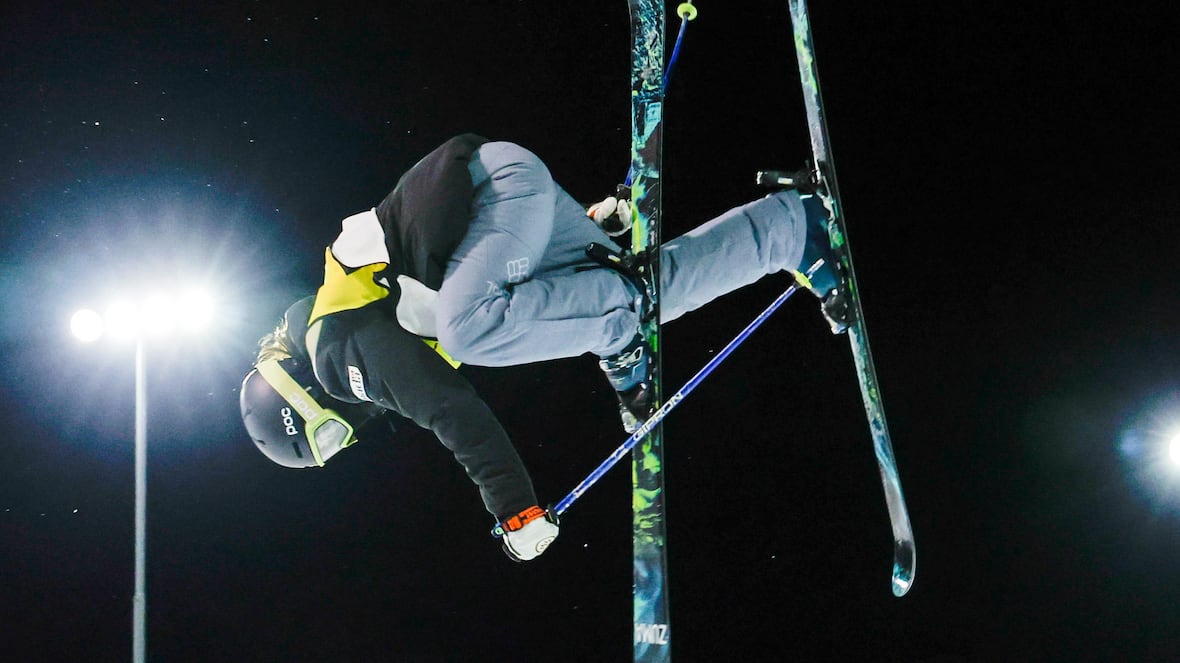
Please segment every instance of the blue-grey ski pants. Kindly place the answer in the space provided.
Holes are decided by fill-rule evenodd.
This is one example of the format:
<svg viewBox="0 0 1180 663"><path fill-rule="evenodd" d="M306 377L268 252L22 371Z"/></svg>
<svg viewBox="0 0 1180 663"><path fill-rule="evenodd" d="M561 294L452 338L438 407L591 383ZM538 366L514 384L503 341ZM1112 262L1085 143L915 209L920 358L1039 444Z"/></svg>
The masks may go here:
<svg viewBox="0 0 1180 663"><path fill-rule="evenodd" d="M639 330L640 296L634 285L621 274L590 259L585 250L593 242L613 247L610 238L589 219L584 209L554 182L547 168L537 156L513 143L492 142L481 145L469 164L474 186L470 229L449 260L435 307L439 342L456 360L475 365L505 366L581 355L588 352L604 357L620 352ZM668 322L720 296L780 270L797 268L802 259L806 228L805 211L797 193L781 192L733 209L660 247L660 322Z"/></svg>

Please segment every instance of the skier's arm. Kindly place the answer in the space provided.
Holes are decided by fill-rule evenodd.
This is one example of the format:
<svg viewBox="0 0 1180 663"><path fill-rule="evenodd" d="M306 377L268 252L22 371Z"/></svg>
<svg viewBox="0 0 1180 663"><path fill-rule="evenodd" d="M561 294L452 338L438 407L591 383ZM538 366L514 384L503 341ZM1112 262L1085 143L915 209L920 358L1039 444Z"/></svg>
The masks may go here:
<svg viewBox="0 0 1180 663"><path fill-rule="evenodd" d="M417 337L403 330L390 315L383 314L377 306L359 310L343 312L324 320L319 357L321 371L348 378L350 369L363 377L363 394L373 402L410 419L420 426L432 431L453 454L479 489L486 509L498 519L512 515L538 503L528 473L500 423L469 382ZM324 341L340 344L326 349Z"/></svg>

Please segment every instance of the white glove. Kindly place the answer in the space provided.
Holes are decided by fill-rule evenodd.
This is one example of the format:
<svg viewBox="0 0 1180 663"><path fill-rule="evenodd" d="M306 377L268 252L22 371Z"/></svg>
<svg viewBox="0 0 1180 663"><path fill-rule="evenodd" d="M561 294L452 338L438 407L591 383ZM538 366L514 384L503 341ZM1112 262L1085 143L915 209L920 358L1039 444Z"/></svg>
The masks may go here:
<svg viewBox="0 0 1180 663"><path fill-rule="evenodd" d="M515 561L529 561L543 553L558 536L559 528L557 524L545 510L538 506L532 506L512 517L505 519L501 526L504 531L502 536L503 548L506 554Z"/></svg>
<svg viewBox="0 0 1180 663"><path fill-rule="evenodd" d="M602 201L591 206L587 211L587 215L605 232L612 237L617 237L629 231L632 225L632 215L630 201L625 197L610 196Z"/></svg>

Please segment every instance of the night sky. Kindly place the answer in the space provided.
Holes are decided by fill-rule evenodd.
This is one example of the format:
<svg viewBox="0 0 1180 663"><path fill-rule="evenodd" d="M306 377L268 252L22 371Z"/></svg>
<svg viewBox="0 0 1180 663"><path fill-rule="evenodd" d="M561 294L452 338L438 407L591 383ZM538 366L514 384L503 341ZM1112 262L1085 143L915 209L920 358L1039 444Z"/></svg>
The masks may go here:
<svg viewBox="0 0 1180 663"><path fill-rule="evenodd" d="M0 316L3 460L0 464L0 650L7 661L123 661L132 655L134 351L129 344L74 342L67 321L78 306L103 306L112 292L201 281L219 292L217 329L199 340L178 334L149 343L148 659L160 661L628 661L632 645L629 469L617 467L568 511L556 544L533 564L514 565L502 555L474 486L431 434L414 429L363 441L319 471L275 467L255 451L239 421L237 392L256 345L291 301L314 290L340 219L378 203L408 166L451 135L469 131L522 144L539 154L568 192L587 203L608 194L627 172L630 138L627 4L542 2L238 3L51 3L10 0L0 8ZM890 595L891 534L846 339L829 335L810 298L793 298L678 408L665 425L670 597L674 660L998 661L1177 660L1180 643L1180 468L1168 468L1165 443L1180 426L1180 195L1176 113L1179 15L1172 4L1129 3L1091 12L1074 3L826 2L811 11L835 154L882 392L918 544L918 577L906 598ZM785 1L700 2L667 97L663 233L669 238L763 193L752 184L756 169L797 167L810 156ZM605 380L590 356L507 369L462 369L501 418L529 467L542 501L557 502L624 439ZM772 276L665 327L665 382L678 387L787 286Z"/></svg>

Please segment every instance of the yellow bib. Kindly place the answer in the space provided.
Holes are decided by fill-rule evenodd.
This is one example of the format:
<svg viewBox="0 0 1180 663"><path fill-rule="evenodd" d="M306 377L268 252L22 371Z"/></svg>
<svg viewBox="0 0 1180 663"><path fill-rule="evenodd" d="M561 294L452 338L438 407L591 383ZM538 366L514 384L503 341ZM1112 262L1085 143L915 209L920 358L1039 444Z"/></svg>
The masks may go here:
<svg viewBox="0 0 1180 663"><path fill-rule="evenodd" d="M323 285L318 289L309 322L309 326L325 316L344 311L358 309L389 296L390 292L387 287L377 282L376 275L388 267L388 263L377 263L366 265L349 272L336 260L329 246L325 251L325 268ZM458 368L462 363L455 360L433 339L422 340L453 367Z"/></svg>

